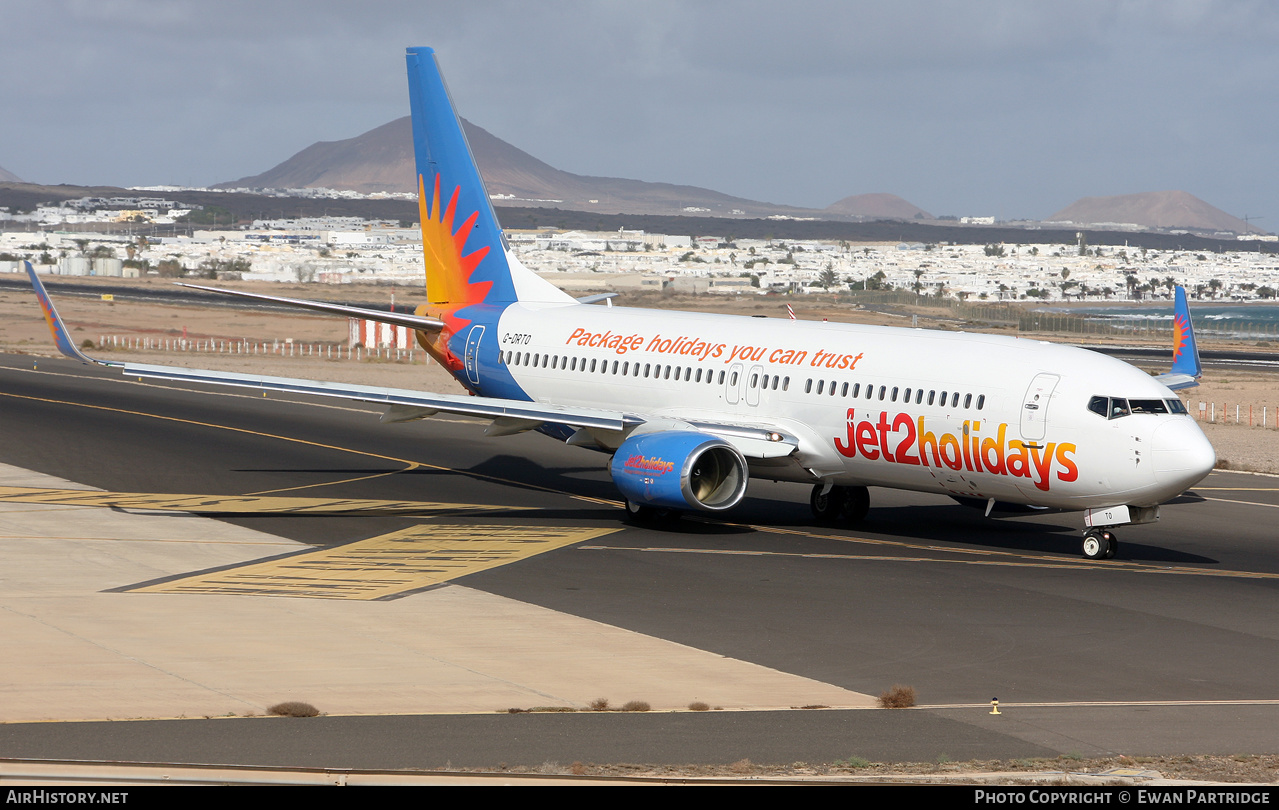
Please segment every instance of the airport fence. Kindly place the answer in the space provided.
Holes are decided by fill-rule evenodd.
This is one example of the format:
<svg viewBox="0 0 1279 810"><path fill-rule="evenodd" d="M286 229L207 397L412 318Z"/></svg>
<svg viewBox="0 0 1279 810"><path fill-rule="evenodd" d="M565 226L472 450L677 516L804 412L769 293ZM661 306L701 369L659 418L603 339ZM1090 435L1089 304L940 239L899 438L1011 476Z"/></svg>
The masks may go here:
<svg viewBox="0 0 1279 810"><path fill-rule="evenodd" d="M256 341L229 339L160 338L135 336L101 335L95 348L102 350L145 351L288 357L333 360L418 362L431 363L429 355L414 348L400 348L385 346L368 347L330 342L303 343L294 341Z"/></svg>
<svg viewBox="0 0 1279 810"><path fill-rule="evenodd" d="M1158 319L1139 317L1092 317L1059 313L1023 312L1018 319L1018 331L1032 333L1069 334L1137 338L1154 342L1170 342L1173 338L1173 327L1171 319ZM1263 342L1279 340L1279 322L1267 321L1221 321L1196 319L1193 326L1199 339Z"/></svg>
<svg viewBox="0 0 1279 810"><path fill-rule="evenodd" d="M1197 406L1190 409L1192 414L1201 421L1214 424L1229 424L1268 428L1279 430L1279 406L1261 405L1234 403L1221 403L1219 410L1216 402L1198 401ZM1194 400L1193 394L1187 394L1187 399Z"/></svg>

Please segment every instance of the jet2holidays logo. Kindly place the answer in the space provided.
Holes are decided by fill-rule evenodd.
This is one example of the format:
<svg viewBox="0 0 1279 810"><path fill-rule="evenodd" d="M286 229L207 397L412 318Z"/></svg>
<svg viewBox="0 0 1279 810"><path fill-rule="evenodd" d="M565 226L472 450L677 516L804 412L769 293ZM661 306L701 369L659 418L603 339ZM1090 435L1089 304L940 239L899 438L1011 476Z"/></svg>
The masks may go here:
<svg viewBox="0 0 1279 810"><path fill-rule="evenodd" d="M846 416L846 436L833 439L837 451L848 459L860 456L866 460L908 465L941 467L1030 479L1040 491L1049 491L1053 478L1068 483L1078 480L1079 470L1073 455L1078 450L1074 443L1026 443L1018 439L1007 440L1007 423L1000 423L994 433L981 436L982 422L978 420L964 420L961 437L951 433L930 431L925 417L899 413L890 417L887 411L882 411L875 422L866 419L857 421L854 408L848 408Z"/></svg>

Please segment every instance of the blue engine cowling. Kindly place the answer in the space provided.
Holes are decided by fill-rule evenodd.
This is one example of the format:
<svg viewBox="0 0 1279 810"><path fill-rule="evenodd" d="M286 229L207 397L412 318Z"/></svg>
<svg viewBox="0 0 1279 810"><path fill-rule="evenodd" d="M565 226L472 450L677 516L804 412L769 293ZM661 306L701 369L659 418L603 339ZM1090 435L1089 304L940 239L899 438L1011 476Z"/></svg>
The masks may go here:
<svg viewBox="0 0 1279 810"><path fill-rule="evenodd" d="M614 482L626 498L636 504L669 509L692 509L719 511L730 509L743 499L748 479L748 469L745 459L737 449L723 439L693 431L665 431L632 436L622 443L612 458L610 470Z"/></svg>

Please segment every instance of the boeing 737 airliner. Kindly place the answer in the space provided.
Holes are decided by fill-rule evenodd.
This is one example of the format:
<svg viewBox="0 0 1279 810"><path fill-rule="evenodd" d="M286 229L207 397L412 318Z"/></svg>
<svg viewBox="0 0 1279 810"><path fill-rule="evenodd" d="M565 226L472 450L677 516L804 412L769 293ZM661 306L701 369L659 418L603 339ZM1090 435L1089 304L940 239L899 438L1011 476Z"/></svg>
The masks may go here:
<svg viewBox="0 0 1279 810"><path fill-rule="evenodd" d="M409 315L232 291L223 292L409 326L422 346L473 395L463 396L127 363L127 376L199 382L338 397L387 405L384 422L409 421L444 412L491 419L485 435L500 436L531 430L611 455L610 472L633 518L683 511L725 512L743 500L750 477L810 484L817 519L851 522L865 516L870 485L939 493L992 510L1043 508L1084 511L1083 555L1093 559L1114 556L1114 526L1156 521L1159 506L1202 479L1216 463L1213 449L1172 389L1194 386L1201 370L1183 289L1177 290L1173 371L1156 379L1121 361L1077 348L1023 339L937 331L593 306L574 299L525 268L507 246L431 49L411 48L407 57L428 302ZM74 345L29 263L28 271L61 352L82 361L118 365L89 358Z"/></svg>

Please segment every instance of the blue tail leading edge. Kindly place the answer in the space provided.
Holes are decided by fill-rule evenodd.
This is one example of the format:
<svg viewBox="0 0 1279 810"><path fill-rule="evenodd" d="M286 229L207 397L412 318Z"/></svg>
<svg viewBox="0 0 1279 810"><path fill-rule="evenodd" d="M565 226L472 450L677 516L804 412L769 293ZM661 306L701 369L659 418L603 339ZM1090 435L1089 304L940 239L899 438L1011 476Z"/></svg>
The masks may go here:
<svg viewBox="0 0 1279 810"><path fill-rule="evenodd" d="M553 304L575 304L572 298L527 269L510 253L432 48L409 48L406 54L428 303L417 308L417 314L442 320L445 328L435 333L418 332L418 342L467 387L478 392L481 379L480 367L496 371L496 395L526 398L496 361L496 324L504 308L517 301Z"/></svg>

